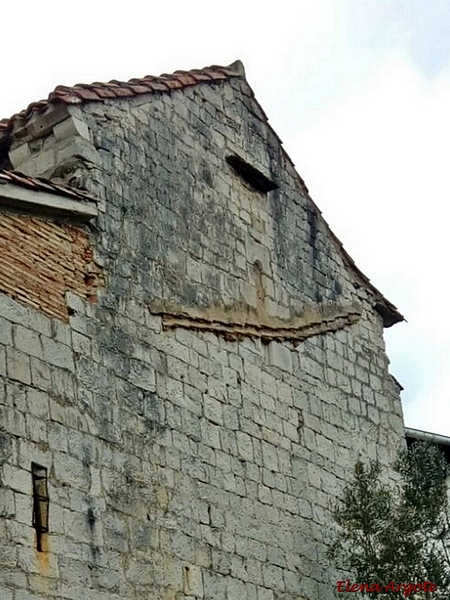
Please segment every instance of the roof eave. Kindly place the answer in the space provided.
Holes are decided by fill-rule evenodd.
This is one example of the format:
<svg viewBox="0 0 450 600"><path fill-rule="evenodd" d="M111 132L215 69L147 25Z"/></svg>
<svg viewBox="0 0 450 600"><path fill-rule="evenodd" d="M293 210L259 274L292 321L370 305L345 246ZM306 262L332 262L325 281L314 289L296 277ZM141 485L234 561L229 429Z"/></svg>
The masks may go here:
<svg viewBox="0 0 450 600"><path fill-rule="evenodd" d="M405 427L405 437L417 440L427 441L441 445L450 447L450 437L425 431L412 428Z"/></svg>
<svg viewBox="0 0 450 600"><path fill-rule="evenodd" d="M28 212L54 216L60 216L70 218L77 218L78 220L87 221L98 215L98 209L95 203L91 203L87 202L82 199L73 199L65 196L63 190L60 194L56 189L51 193L43 190L27 188L12 182L7 182L0 180L0 208L23 212Z"/></svg>

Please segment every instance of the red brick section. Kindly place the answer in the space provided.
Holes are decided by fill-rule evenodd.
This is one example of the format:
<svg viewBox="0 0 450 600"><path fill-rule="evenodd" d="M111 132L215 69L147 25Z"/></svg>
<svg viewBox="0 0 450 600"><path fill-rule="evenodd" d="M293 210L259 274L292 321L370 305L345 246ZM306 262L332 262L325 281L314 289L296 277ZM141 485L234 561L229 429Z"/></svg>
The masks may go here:
<svg viewBox="0 0 450 600"><path fill-rule="evenodd" d="M26 109L8 119L0 120L0 135L11 129L16 122L25 122L35 113L42 113L52 104L62 103L69 104L79 104L85 102L100 101L117 98L127 98L145 94L167 92L203 83L217 83L233 77L245 77L244 69L241 61L237 61L228 66L212 66L197 70L183 71L179 70L171 74L165 74L158 76L148 76L138 79L132 79L127 82L122 82L114 80L106 83L78 84L72 87L59 86L44 100L30 104Z"/></svg>
<svg viewBox="0 0 450 600"><path fill-rule="evenodd" d="M90 301L96 302L96 289L103 284L101 269L95 264L87 234L79 227L70 224L53 222L49 219L6 212L0 212L0 291L15 299L40 310L49 316L68 321L69 314L65 299L65 291L70 291Z"/></svg>

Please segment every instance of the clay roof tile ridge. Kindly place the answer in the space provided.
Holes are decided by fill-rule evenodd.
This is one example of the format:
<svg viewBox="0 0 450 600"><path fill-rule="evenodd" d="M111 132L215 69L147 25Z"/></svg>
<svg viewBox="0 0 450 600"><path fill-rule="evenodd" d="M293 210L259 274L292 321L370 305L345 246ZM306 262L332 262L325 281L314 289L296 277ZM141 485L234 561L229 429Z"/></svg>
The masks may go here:
<svg viewBox="0 0 450 600"><path fill-rule="evenodd" d="M55 102L62 102L68 104L78 104L91 101L101 101L107 98L119 98L154 92L169 92L174 89L192 86L203 82L220 81L232 77L246 77L242 62L238 60L227 66L220 66L216 65L188 71L178 70L171 74L163 74L159 76L147 75L142 78L135 78L126 83L116 80L104 83L100 82L89 84L78 83L73 86L59 85L50 93L47 99L32 103L24 110L7 119L0 120L0 136L12 129L16 122L29 119L36 112L42 112L51 104Z"/></svg>

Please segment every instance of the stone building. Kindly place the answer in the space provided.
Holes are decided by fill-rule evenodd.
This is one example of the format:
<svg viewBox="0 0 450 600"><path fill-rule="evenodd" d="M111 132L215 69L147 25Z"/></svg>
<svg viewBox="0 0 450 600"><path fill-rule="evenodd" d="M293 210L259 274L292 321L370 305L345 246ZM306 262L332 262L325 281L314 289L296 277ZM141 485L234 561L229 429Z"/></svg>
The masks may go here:
<svg viewBox="0 0 450 600"><path fill-rule="evenodd" d="M1 600L81 599L98 600L326 600L333 597L336 579L325 558L330 529L330 508L359 457L377 458L388 467L404 434L398 383L389 375L382 330L403 319L398 310L361 273L325 221L254 96L239 61L231 65L120 82L56 88L49 98L0 123L0 472Z"/></svg>

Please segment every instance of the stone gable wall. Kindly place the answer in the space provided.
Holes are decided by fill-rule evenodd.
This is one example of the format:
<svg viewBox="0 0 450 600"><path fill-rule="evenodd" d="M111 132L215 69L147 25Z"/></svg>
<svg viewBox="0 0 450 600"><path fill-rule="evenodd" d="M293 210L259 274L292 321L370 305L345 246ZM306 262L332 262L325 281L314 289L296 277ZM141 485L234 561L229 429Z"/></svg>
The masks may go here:
<svg viewBox="0 0 450 600"><path fill-rule="evenodd" d="M0 553L4 599L168 600L327 600L333 597L337 574L328 568L325 557L330 531L330 509L359 455L390 465L404 433L398 392L388 372L380 316L372 309L370 296L347 269L320 216L253 101L245 83L237 80L218 86L200 85L184 91L123 102L95 103L71 110L88 128L96 157L83 174L90 190L105 200L105 213L95 221L94 256L103 269L105 283L96 305L67 290L69 325L0 295L0 373L1 471L0 507L3 548ZM42 553L37 551L32 521L31 462L48 468L50 525ZM236 174L224 158L235 153L279 185L267 194L256 191ZM262 338L258 322L279 332L271 341ZM332 310L359 307L348 322ZM288 337L302 325L312 327L305 339ZM328 319L331 329L316 335L317 319ZM317 308L324 302L329 312Z"/></svg>

